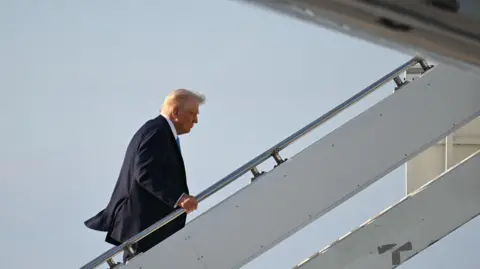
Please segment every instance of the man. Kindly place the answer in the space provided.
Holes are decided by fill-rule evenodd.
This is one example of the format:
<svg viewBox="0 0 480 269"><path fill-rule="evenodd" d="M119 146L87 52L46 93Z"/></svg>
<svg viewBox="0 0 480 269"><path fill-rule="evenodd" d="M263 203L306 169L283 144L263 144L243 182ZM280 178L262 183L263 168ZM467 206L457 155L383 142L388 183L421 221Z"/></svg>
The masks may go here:
<svg viewBox="0 0 480 269"><path fill-rule="evenodd" d="M183 207L188 214L197 209L198 201L189 194L184 166L178 136L189 132L198 121L199 106L204 103L204 96L185 89L180 89L174 91L167 96L162 107L160 115L148 121L135 133L128 146L117 182L110 200L106 208L84 223L88 228L99 231L107 232L105 241L114 245L119 245L166 216L179 207ZM184 227L186 220L186 213L177 218L132 246L136 253L144 252ZM124 262L132 258L125 252Z"/></svg>

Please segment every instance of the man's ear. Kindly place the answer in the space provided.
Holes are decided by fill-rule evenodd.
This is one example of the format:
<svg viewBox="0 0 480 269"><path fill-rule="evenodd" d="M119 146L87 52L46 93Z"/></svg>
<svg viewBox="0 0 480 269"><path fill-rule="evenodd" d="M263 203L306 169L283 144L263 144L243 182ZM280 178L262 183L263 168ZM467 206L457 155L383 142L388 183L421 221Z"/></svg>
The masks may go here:
<svg viewBox="0 0 480 269"><path fill-rule="evenodd" d="M172 115L174 119L177 119L179 115L177 114L179 114L179 110L178 107L174 107L172 111Z"/></svg>

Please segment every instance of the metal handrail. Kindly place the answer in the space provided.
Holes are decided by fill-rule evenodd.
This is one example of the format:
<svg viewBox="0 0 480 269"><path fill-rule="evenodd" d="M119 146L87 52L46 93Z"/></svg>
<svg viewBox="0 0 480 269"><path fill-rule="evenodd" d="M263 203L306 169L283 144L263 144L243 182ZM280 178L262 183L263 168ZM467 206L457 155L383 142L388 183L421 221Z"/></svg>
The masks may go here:
<svg viewBox="0 0 480 269"><path fill-rule="evenodd" d="M283 162L278 153L294 142L347 108L359 101L366 96L390 81L398 77L400 73L413 66L418 63L421 63L421 66L427 66L424 60L418 57L413 58L364 89L309 124L253 159L242 166L197 195L198 202L200 202L222 189L249 171L253 173L255 177L260 175L256 167L272 156L278 164ZM185 213L184 209L180 208L165 217L131 238L124 243L105 252L81 268L82 269L92 269L106 262L110 265L111 269L115 264L111 258L122 251L127 251L133 253L131 245L137 242L168 223Z"/></svg>

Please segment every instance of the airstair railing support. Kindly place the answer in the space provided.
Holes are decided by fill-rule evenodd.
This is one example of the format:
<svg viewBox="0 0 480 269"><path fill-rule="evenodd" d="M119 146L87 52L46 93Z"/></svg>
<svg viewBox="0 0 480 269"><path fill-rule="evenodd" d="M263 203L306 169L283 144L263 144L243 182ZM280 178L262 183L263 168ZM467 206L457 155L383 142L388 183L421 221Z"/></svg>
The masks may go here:
<svg viewBox="0 0 480 269"><path fill-rule="evenodd" d="M299 139L352 105L356 103L385 84L393 80L395 81L399 79L399 75L404 71L420 62L427 67L424 60L418 57L414 57L402 65L381 78L372 84L312 122L245 164L225 177L218 181L196 196L199 203L214 194L248 172L251 171L255 178L261 174L256 167L271 157L275 160L278 165L285 161L280 157L279 152L287 147L291 144ZM131 245L137 242L168 223L185 213L184 209L180 208L165 217L131 238L124 243L110 249L79 269L93 269L106 262L111 269L117 264L113 261L113 257L123 251L134 254Z"/></svg>

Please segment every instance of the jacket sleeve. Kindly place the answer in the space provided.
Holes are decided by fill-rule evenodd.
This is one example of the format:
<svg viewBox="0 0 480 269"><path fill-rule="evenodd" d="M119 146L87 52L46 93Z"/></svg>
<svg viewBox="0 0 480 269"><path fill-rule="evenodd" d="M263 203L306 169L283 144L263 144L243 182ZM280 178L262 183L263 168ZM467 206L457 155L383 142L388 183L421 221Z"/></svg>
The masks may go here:
<svg viewBox="0 0 480 269"><path fill-rule="evenodd" d="M173 208L175 207L178 200L181 196L183 192L178 188L178 184L176 184L176 179L167 177L168 173L164 172L168 165L167 160L170 157L164 146L169 144L169 140L165 133L157 128L154 128L146 133L140 143L136 153L134 167L134 172L136 175L136 179L142 187L162 201Z"/></svg>

